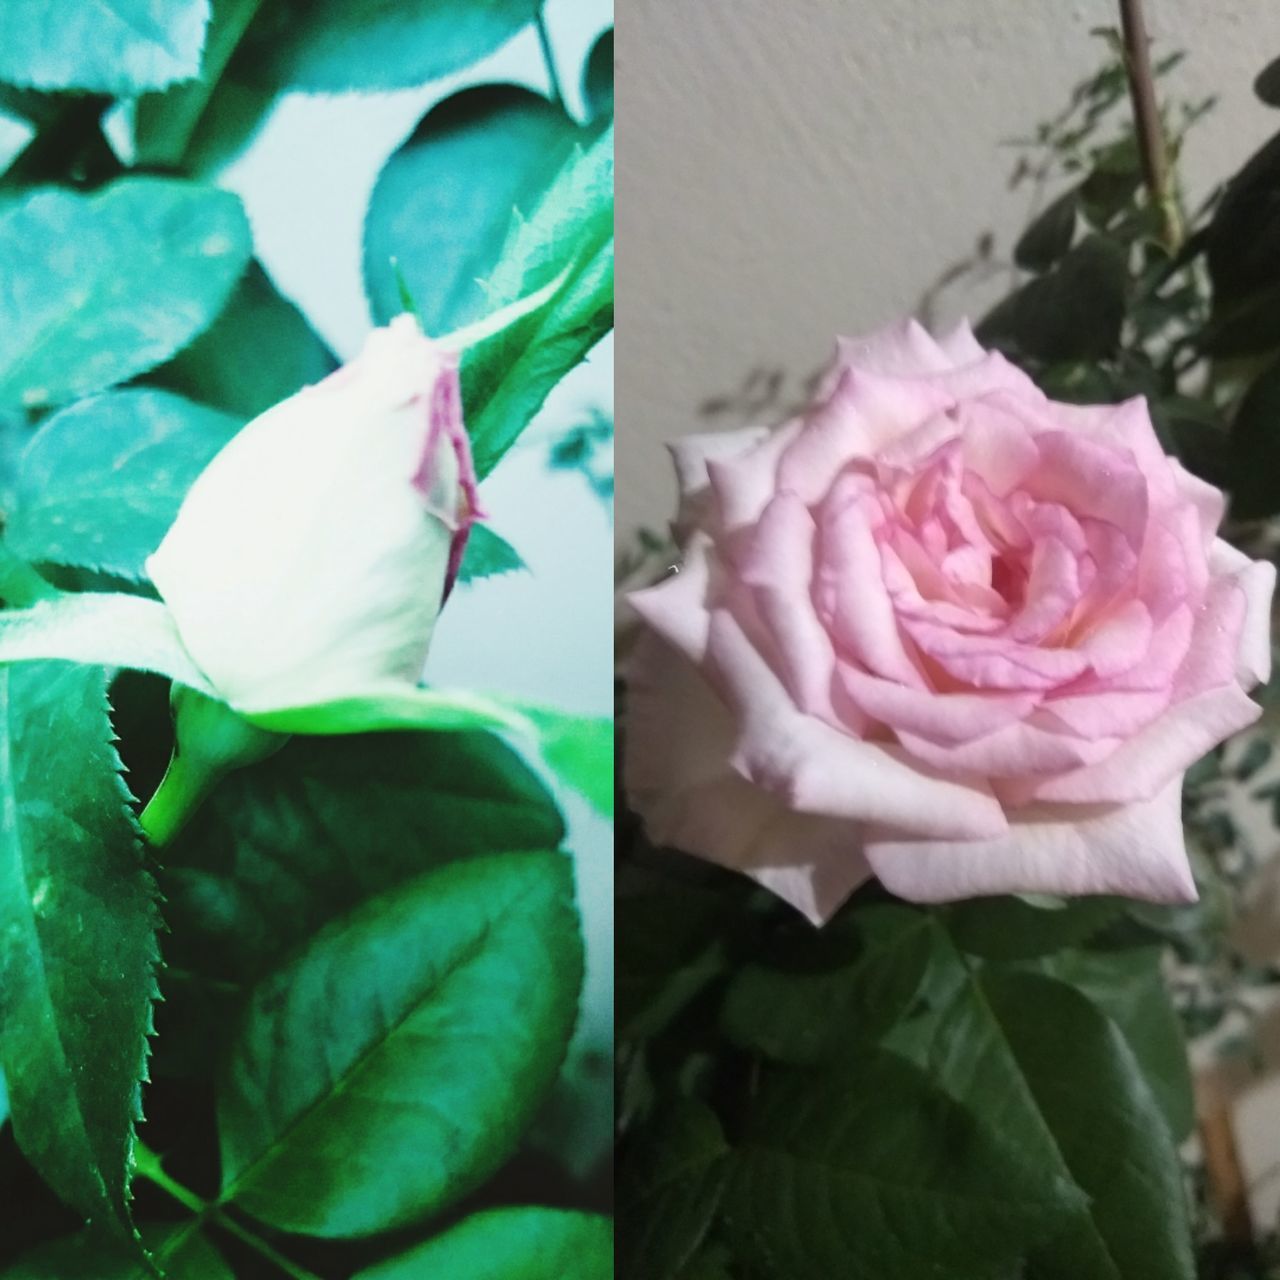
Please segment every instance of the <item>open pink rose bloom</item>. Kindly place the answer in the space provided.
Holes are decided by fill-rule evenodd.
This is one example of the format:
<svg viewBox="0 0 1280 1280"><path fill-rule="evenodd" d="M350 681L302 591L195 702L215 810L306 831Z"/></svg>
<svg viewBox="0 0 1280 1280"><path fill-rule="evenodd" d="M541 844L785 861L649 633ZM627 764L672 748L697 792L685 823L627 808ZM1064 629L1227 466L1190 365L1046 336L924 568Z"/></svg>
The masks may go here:
<svg viewBox="0 0 1280 1280"><path fill-rule="evenodd" d="M1195 899L1179 813L1183 772L1207 751L1261 714L1246 692L1270 674L1269 614L1275 571L1216 538L1224 497L1163 453L1143 399L1089 408L1052 402L1002 356L982 350L966 326L938 341L914 323L862 340L844 341L814 407L781 427L690 437L672 446L682 494L680 572L630 598L645 625L631 668L626 786L653 839L747 873L819 923L870 875L905 899L929 903L1004 892L1123 895L1165 903Z"/></svg>

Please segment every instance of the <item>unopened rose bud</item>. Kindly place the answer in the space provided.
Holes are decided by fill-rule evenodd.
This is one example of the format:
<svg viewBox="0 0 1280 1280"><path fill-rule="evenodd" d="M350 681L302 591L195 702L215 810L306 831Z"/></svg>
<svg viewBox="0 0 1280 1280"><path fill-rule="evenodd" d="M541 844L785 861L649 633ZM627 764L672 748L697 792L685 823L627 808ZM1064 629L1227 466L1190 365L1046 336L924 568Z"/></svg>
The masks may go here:
<svg viewBox="0 0 1280 1280"><path fill-rule="evenodd" d="M456 356L425 337L413 318L405 314L372 334L359 357L322 382L301 391L255 418L216 456L191 488L168 534L147 563L148 574L171 612L184 645L222 699L244 715L325 702L392 679L416 683L421 674L438 612L457 575L467 537L477 512L474 469L462 421Z"/></svg>

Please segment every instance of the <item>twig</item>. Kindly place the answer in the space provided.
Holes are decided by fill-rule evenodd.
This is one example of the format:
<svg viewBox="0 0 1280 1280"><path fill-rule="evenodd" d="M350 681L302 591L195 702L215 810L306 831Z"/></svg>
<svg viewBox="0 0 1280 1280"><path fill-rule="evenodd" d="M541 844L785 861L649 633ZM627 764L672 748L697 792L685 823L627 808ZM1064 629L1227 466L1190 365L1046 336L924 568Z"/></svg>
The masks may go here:
<svg viewBox="0 0 1280 1280"><path fill-rule="evenodd" d="M1145 183L1160 221L1161 240L1170 255L1177 254L1184 237L1184 230L1176 196L1155 90L1149 51L1149 42L1140 0L1120 0L1124 61L1135 120L1135 128Z"/></svg>

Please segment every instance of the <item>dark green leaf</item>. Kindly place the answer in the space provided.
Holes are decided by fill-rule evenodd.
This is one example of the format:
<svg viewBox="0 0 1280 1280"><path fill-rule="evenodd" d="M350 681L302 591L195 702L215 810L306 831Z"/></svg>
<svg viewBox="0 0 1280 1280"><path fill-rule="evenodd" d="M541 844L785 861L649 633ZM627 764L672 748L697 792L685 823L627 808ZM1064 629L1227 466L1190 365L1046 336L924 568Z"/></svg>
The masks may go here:
<svg viewBox="0 0 1280 1280"><path fill-rule="evenodd" d="M506 41L532 19L536 0L405 0L393 5L381 0L281 0L261 10L233 63L232 74L249 83L329 92L412 88L473 63Z"/></svg>
<svg viewBox="0 0 1280 1280"><path fill-rule="evenodd" d="M829 1280L832 1276L874 1277L878 1280L917 1280L923 1276L1006 1280L1013 1264L1035 1246L1045 1244L1082 1205L1083 1198L1064 1176L1043 1169L1028 1179L1019 1156L1003 1140L999 1116L970 1111L948 1097L912 1063L874 1048L828 1072L780 1072L761 1088L732 1157L720 1216L734 1252L757 1259L761 1274L771 1280Z"/></svg>
<svg viewBox="0 0 1280 1280"><path fill-rule="evenodd" d="M78 1235L54 1241L24 1254L13 1266L0 1273L0 1280L155 1280L156 1273L141 1261L136 1251L116 1247L95 1231L86 1231ZM235 1280L232 1272L215 1248L198 1232L184 1233L183 1241L165 1259L164 1280ZM181 1227L143 1225L139 1231L150 1249L159 1249Z"/></svg>
<svg viewBox="0 0 1280 1280"><path fill-rule="evenodd" d="M180 966L218 979L252 980L283 954L343 911L446 861L499 850L554 847L564 835L562 819L544 788L514 752L487 734L383 734L344 738L297 738L271 759L228 777L172 847L162 884L174 933L169 941L170 959Z"/></svg>
<svg viewBox="0 0 1280 1280"><path fill-rule="evenodd" d="M127 177L90 196L61 190L39 190L0 212L0 276L6 283L0 298L0 409L42 409L98 391L143 372L172 356L210 323L222 307L249 259L250 232L238 199L230 193L177 180Z"/></svg>
<svg viewBox="0 0 1280 1280"><path fill-rule="evenodd" d="M86 399L58 413L42 426L23 455L6 535L15 550L32 562L82 566L137 580L144 578L143 561L161 542L194 478L239 428L240 421L165 391L130 387Z"/></svg>
<svg viewBox="0 0 1280 1280"><path fill-rule="evenodd" d="M807 925L758 962L749 962L738 970L728 989L722 1013L722 1028L733 1043L784 1063L807 1064L830 1059L832 1055L861 1052L862 1043L874 1040L905 1012L919 989L932 951L929 916L894 904L875 904L844 913L818 936Z"/></svg>
<svg viewBox="0 0 1280 1280"><path fill-rule="evenodd" d="M1178 1016L1170 999L1161 968L1163 947L1145 946L1121 950L1063 951L1044 962L1045 971L1085 994L1120 1028L1176 1141L1181 1142L1191 1134L1195 1121L1194 1100L1188 1054Z"/></svg>
<svg viewBox="0 0 1280 1280"><path fill-rule="evenodd" d="M447 334L489 311L489 304L479 282L493 272L509 232L514 208L528 214L555 178L582 132L564 112L541 95L514 85L484 85L464 90L435 105L381 172L370 202L364 237L364 270L367 290L376 322L383 323L403 310L393 264L397 262L426 332Z"/></svg>
<svg viewBox="0 0 1280 1280"><path fill-rule="evenodd" d="M1013 354L1044 360L1092 360L1112 354L1118 345L1124 316L1128 275L1125 254L1118 245L1099 236L1091 236L1069 251L1050 272L1028 282L1000 303L984 318L977 330L980 340Z"/></svg>
<svg viewBox="0 0 1280 1280"><path fill-rule="evenodd" d="M147 380L248 420L306 386L319 382L336 368L337 361L325 343L315 333L300 311L280 294L257 262L251 264L226 306L212 326L172 360L149 375Z"/></svg>
<svg viewBox="0 0 1280 1280"><path fill-rule="evenodd" d="M417 1221L474 1190L512 1151L558 1072L575 1018L582 975L581 939L572 899L572 866L565 855L524 853L472 859L444 867L364 905L324 930L295 958L255 988L230 1051L217 1099L225 1199L273 1226L326 1238L360 1236Z"/></svg>
<svg viewBox="0 0 1280 1280"><path fill-rule="evenodd" d="M1280 358L1269 364L1258 376L1242 401L1231 427L1230 438L1230 508L1233 516L1240 519L1256 519L1280 512Z"/></svg>
<svg viewBox="0 0 1280 1280"><path fill-rule="evenodd" d="M546 194L528 218L516 218L487 287L490 311L525 298L563 276L563 281L550 300L511 327L466 352L462 366L463 402L479 475L487 475L532 419L553 386L588 353L613 324L613 132L611 126L584 150L575 150Z"/></svg>
<svg viewBox="0 0 1280 1280"><path fill-rule="evenodd" d="M209 0L166 0L161 6L147 0L57 0L56 7L45 0L7 0L0 8L0 81L43 90L70 89L126 96L197 76L209 12Z"/></svg>
<svg viewBox="0 0 1280 1280"><path fill-rule="evenodd" d="M551 1208L497 1208L473 1215L428 1242L357 1274L352 1280L422 1280L423 1276L451 1280L613 1280L613 1247L611 1226L607 1218Z"/></svg>
<svg viewBox="0 0 1280 1280"><path fill-rule="evenodd" d="M128 1223L128 1163L140 1102L155 981L157 915L152 880L146 871L108 720L105 677L100 668L36 663L0 669L0 823L0 936L0 1056L9 1091L14 1135L24 1153L53 1189L88 1219L120 1229Z"/></svg>
<svg viewBox="0 0 1280 1280"><path fill-rule="evenodd" d="M674 1280L701 1246L710 1228L724 1188L729 1150L718 1117L702 1103L688 1098L675 1104L653 1125L637 1134L621 1171L619 1186L619 1280Z"/></svg>
<svg viewBox="0 0 1280 1280"><path fill-rule="evenodd" d="M1014 248L1014 257L1016 264L1026 270L1040 272L1047 270L1067 252L1074 236L1078 196L1075 190L1069 190L1048 204L1021 235Z"/></svg>
<svg viewBox="0 0 1280 1280"><path fill-rule="evenodd" d="M614 107L614 30L610 28L601 34L593 46L584 65L582 91L588 118L591 122L612 118Z"/></svg>
<svg viewBox="0 0 1280 1280"><path fill-rule="evenodd" d="M459 582L466 583L504 574L527 569L518 552L508 542L486 525L478 524L473 527L465 549L459 575Z"/></svg>
<svg viewBox="0 0 1280 1280"><path fill-rule="evenodd" d="M1276 135L1260 148L1233 177L1216 209L1206 235L1205 251L1213 288L1214 320L1230 313L1239 302L1280 284L1280 134Z"/></svg>
<svg viewBox="0 0 1280 1280"><path fill-rule="evenodd" d="M1254 82L1254 90L1257 97L1267 105L1280 107L1280 58L1276 58L1271 62L1259 73Z"/></svg>
<svg viewBox="0 0 1280 1280"><path fill-rule="evenodd" d="M1085 1275L1105 1280L1189 1280L1194 1275L1179 1162L1173 1142L1140 1065L1119 1029L1090 1000L1069 986L1042 975L988 968L967 976L948 1010L934 1023L930 1069L938 1084L985 1122L996 1127L1024 1163L1022 1176L1030 1183L1045 1178L1068 1181L1088 1197L1049 1246L1033 1253L1031 1273L1041 1280L1076 1280Z"/></svg>
<svg viewBox="0 0 1280 1280"><path fill-rule="evenodd" d="M728 972L728 954L720 931L728 926L731 914L742 912L742 904L712 890L682 883L675 892L664 889L619 896L615 905L617 964L615 1011L618 1040L644 1039L661 1031L708 983Z"/></svg>
<svg viewBox="0 0 1280 1280"><path fill-rule="evenodd" d="M1086 941L1120 915L1124 905L1121 900L1108 897L1085 897L1068 900L1056 907L1036 906L1015 896L969 900L950 908L947 913L947 928L957 945L969 954L997 960L1014 960L1043 955Z"/></svg>

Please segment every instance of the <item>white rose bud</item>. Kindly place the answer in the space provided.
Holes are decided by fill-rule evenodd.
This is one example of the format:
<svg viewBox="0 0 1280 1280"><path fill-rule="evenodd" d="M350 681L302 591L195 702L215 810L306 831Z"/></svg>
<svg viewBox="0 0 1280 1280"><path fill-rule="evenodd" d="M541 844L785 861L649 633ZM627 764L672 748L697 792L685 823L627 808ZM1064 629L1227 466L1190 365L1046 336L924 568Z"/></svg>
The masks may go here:
<svg viewBox="0 0 1280 1280"><path fill-rule="evenodd" d="M371 335L359 357L317 385L306 388L253 420L218 454L194 483L168 533L146 565L190 655L225 701L246 716L325 702L392 680L416 683L422 672L436 617L456 577L477 506L474 468L462 419L456 356L425 337L413 317L404 314Z"/></svg>

